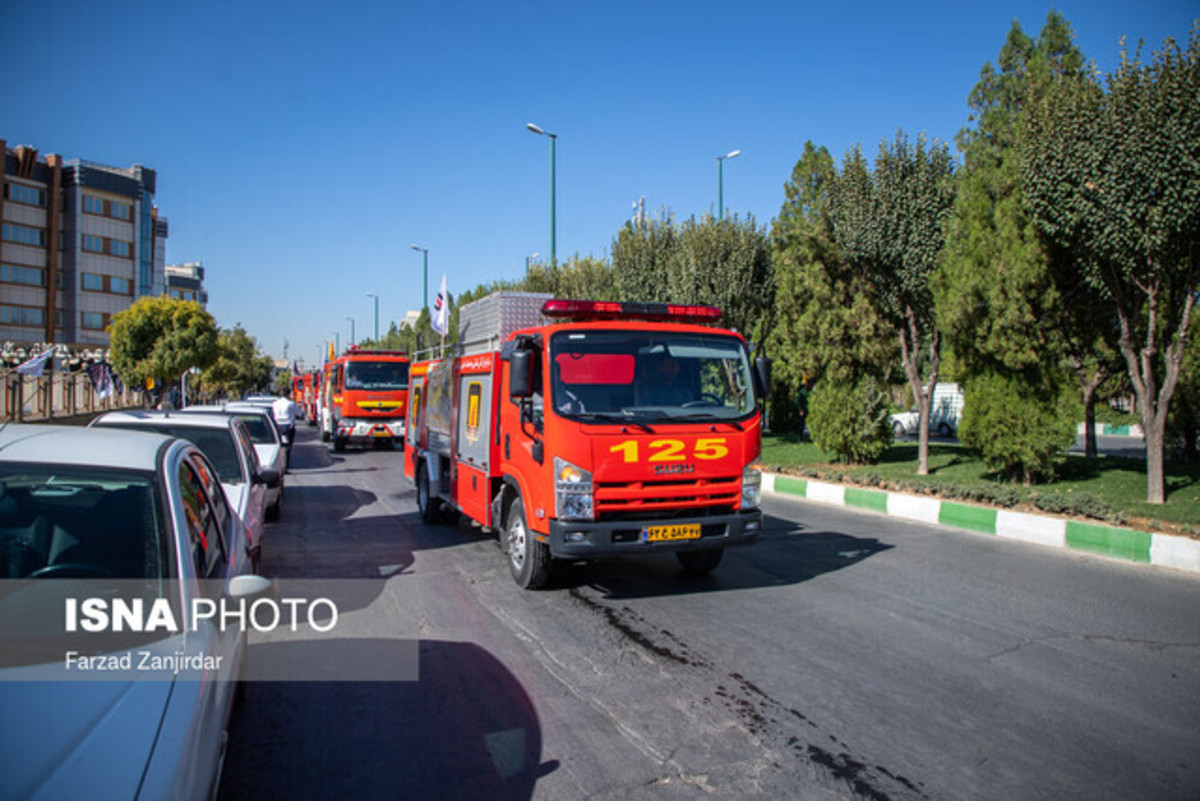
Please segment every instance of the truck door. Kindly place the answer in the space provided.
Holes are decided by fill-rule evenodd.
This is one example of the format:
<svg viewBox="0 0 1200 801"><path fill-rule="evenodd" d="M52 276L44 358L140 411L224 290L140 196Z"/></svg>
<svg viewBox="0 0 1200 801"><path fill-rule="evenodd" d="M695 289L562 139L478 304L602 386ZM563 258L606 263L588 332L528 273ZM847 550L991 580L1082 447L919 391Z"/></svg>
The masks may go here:
<svg viewBox="0 0 1200 801"><path fill-rule="evenodd" d="M486 526L492 525L489 491L489 482L493 405L493 375L489 373L468 373L459 375L459 393L460 409L457 417L456 444L457 474L456 499L460 507L468 516Z"/></svg>

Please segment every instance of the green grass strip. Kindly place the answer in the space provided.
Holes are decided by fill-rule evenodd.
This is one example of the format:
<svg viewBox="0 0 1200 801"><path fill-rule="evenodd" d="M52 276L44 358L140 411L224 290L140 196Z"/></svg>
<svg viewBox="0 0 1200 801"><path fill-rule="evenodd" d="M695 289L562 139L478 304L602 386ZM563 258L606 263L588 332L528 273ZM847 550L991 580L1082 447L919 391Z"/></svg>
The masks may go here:
<svg viewBox="0 0 1200 801"><path fill-rule="evenodd" d="M807 497L807 480L777 475L775 481L775 488L776 492L786 493L802 497Z"/></svg>
<svg viewBox="0 0 1200 801"><path fill-rule="evenodd" d="M988 508L943 501L939 513L939 523L981 533L990 534L996 534L996 510Z"/></svg>
<svg viewBox="0 0 1200 801"><path fill-rule="evenodd" d="M883 491L858 488L854 487L845 487L845 504L850 507L886 514L887 510L887 493Z"/></svg>
<svg viewBox="0 0 1200 801"><path fill-rule="evenodd" d="M1151 536L1149 533L1125 529L1120 529L1099 525L1068 521L1066 529L1066 540L1068 547L1093 553L1143 563L1150 563Z"/></svg>

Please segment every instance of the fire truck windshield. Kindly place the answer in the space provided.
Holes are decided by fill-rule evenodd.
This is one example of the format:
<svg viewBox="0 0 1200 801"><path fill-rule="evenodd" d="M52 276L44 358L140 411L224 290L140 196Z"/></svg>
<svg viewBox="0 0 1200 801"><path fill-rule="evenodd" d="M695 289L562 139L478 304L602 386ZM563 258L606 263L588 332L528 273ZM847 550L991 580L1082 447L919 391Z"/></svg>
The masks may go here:
<svg viewBox="0 0 1200 801"><path fill-rule="evenodd" d="M551 340L552 405L557 413L566 417L601 422L649 422L735 420L754 413L756 402L748 357L744 343L736 337L720 334L673 333L668 331L585 330L556 333Z"/></svg>
<svg viewBox="0 0 1200 801"><path fill-rule="evenodd" d="M345 385L346 390L402 390L408 387L409 362L395 361L350 361L346 364Z"/></svg>

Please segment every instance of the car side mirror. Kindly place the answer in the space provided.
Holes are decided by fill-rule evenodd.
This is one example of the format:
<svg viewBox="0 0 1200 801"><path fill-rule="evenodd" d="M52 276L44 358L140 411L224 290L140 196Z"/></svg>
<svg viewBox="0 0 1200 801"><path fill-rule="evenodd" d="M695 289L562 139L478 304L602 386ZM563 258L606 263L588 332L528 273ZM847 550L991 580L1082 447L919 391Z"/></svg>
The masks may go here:
<svg viewBox="0 0 1200 801"><path fill-rule="evenodd" d="M278 487L281 481L281 476L277 468L265 467L259 469L253 478L254 483L261 483L272 489Z"/></svg>
<svg viewBox="0 0 1200 801"><path fill-rule="evenodd" d="M511 356L509 361L510 369L510 377L509 390L511 398L528 398L533 395L534 375L534 351L526 349L517 349Z"/></svg>
<svg viewBox="0 0 1200 801"><path fill-rule="evenodd" d="M755 358L754 366L758 393L765 403L771 386L771 360L763 355Z"/></svg>

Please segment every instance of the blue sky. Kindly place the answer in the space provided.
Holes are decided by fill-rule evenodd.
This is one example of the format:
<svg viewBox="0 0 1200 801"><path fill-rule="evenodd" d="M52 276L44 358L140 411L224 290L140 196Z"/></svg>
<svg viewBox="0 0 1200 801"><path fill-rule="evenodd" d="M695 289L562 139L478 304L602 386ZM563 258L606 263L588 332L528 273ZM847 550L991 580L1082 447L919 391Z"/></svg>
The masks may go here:
<svg viewBox="0 0 1200 801"><path fill-rule="evenodd" d="M421 304L422 262L410 242L429 248L430 295L445 272L452 294L493 279L520 277L528 254L549 255L549 141L524 129L529 121L557 134L557 253L603 256L640 195L652 213L666 206L680 219L713 211L717 201L717 154L742 150L724 169L725 211L771 223L805 139L827 146L838 159L857 142L870 154L899 129L949 142L967 120L966 99L985 61L995 60L1013 19L1035 36L1052 5L1034 2L818 3L788 2L318 2L212 1L191 3L6 0L0 32L0 74L6 75L0 131L8 143L119 166L139 163L157 169L159 210L170 219L167 262L204 261L212 313L222 327L241 323L271 355L315 361L336 330L345 345L353 317L359 337L373 333L373 302L365 293L380 295L380 330ZM1119 2L1058 2L1086 56L1107 71L1116 64L1122 34L1154 50L1167 35L1186 41L1200 4L1170 0Z"/></svg>

